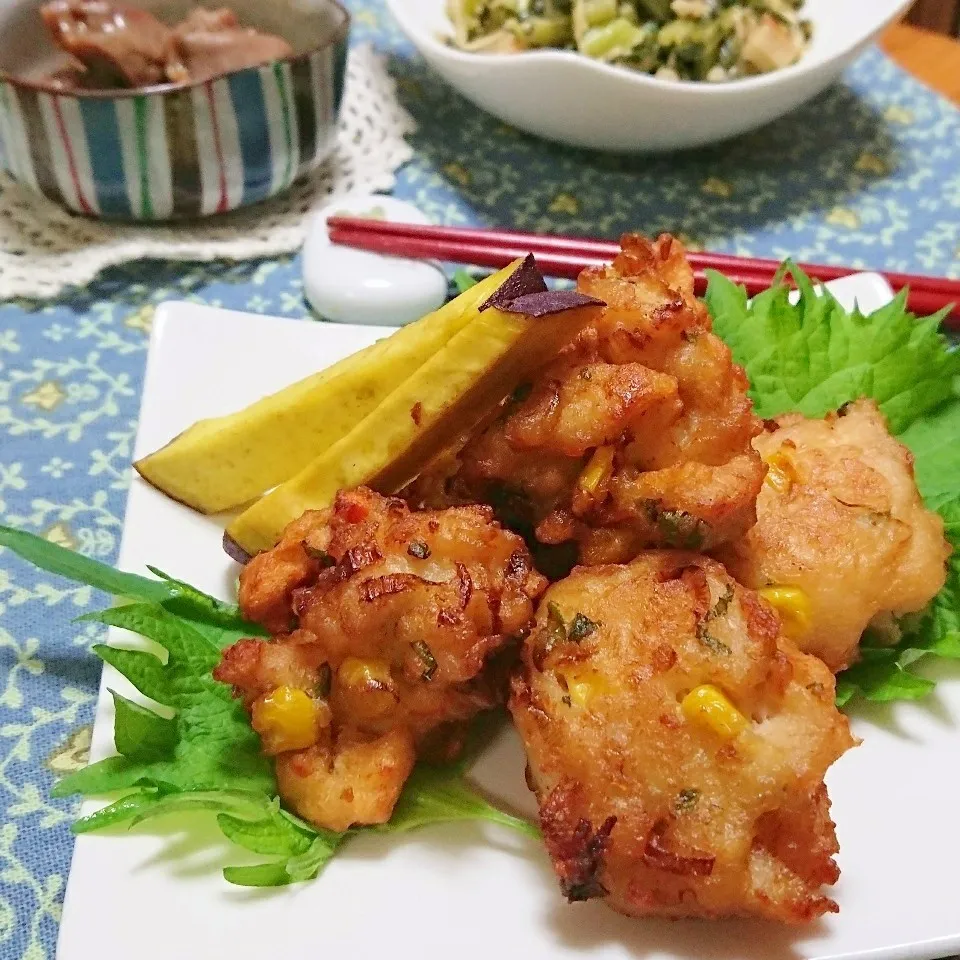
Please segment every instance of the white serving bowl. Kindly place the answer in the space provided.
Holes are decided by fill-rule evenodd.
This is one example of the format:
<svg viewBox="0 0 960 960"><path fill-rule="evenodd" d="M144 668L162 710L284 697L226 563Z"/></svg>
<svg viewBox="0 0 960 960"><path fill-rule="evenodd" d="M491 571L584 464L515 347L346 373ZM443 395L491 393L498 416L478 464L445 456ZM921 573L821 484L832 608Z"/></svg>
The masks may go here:
<svg viewBox="0 0 960 960"><path fill-rule="evenodd" d="M450 85L483 109L524 131L569 145L618 152L659 152L694 147L729 138L774 120L823 91L863 49L910 4L910 0L807 0L803 13L814 23L815 34L811 47L798 64L773 73L722 84L671 82L605 64L569 51L545 50L512 55L464 53L442 41L452 32L445 11L445 0L387 0L387 5L408 37L428 62Z"/></svg>

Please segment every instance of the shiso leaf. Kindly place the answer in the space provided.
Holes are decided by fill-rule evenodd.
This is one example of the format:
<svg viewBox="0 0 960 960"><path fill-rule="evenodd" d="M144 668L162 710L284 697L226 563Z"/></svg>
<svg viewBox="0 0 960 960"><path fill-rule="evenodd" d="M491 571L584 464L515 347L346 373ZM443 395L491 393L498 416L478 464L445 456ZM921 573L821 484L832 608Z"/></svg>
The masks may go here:
<svg viewBox="0 0 960 960"><path fill-rule="evenodd" d="M459 293L463 293L475 286L479 282L468 272L462 268L458 268L453 275L453 283Z"/></svg>
<svg viewBox="0 0 960 960"><path fill-rule="evenodd" d="M955 381L960 375L960 352L953 350L939 328L947 310L921 321L907 310L905 292L871 315L847 311L827 290L819 294L810 279L795 266L787 265L801 294L797 304L790 303L790 287L780 283L749 301L745 290L711 270L705 300L714 320L715 331L731 348L738 363L745 367L752 386L751 393L758 415L767 419L791 410L819 418L846 402L864 396L875 399L887 417L892 431L898 435L913 423L957 397Z"/></svg>
<svg viewBox="0 0 960 960"><path fill-rule="evenodd" d="M251 852L265 856L290 857L304 853L310 847L315 831L311 828L302 828L284 816L273 816L251 821L226 813L218 813L217 822L224 835L234 843Z"/></svg>
<svg viewBox="0 0 960 960"><path fill-rule="evenodd" d="M312 833L303 849L278 860L251 866L227 866L223 872L225 879L234 885L253 887L276 887L314 879L333 858L348 835L326 831Z"/></svg>
<svg viewBox="0 0 960 960"><path fill-rule="evenodd" d="M128 679L139 692L160 704L172 707L176 701L176 694L170 683L170 677L165 668L165 663L152 653L140 650L134 650L98 644L92 648L94 653Z"/></svg>
<svg viewBox="0 0 960 960"><path fill-rule="evenodd" d="M274 861L250 866L228 866L223 869L223 877L229 882L237 886L271 888L281 887L296 882L287 871L284 861Z"/></svg>
<svg viewBox="0 0 960 960"><path fill-rule="evenodd" d="M112 691L115 709L115 743L118 753L132 760L148 761L167 758L172 754L178 738L176 723Z"/></svg>
<svg viewBox="0 0 960 960"><path fill-rule="evenodd" d="M388 824L381 829L390 832L402 832L430 824L468 820L484 820L504 825L536 839L541 835L536 826L529 821L500 810L479 794L456 768L419 764L411 776Z"/></svg>
<svg viewBox="0 0 960 960"><path fill-rule="evenodd" d="M8 548L34 566L77 583L87 585L116 597L161 602L174 596L175 587L171 584L120 571L28 532L0 525L0 547Z"/></svg>
<svg viewBox="0 0 960 960"><path fill-rule="evenodd" d="M846 310L828 291L817 291L812 281L794 265L786 264L800 292L798 303L791 304L789 287L780 283L749 301L746 291L713 271L705 298L719 336L731 347L735 360L746 369L758 415L769 418L794 409L816 418L862 396L874 398L889 421L891 429L914 454L917 483L928 507L943 516L946 535L955 551L948 564L948 581L923 618L893 647L872 646L869 636L863 641L861 661L838 677L837 700L842 706L858 696L876 702L920 699L934 689L934 682L914 672L920 661L931 656L960 660L960 441L960 353L939 330L946 311L920 321L906 308L906 291L871 315Z"/></svg>

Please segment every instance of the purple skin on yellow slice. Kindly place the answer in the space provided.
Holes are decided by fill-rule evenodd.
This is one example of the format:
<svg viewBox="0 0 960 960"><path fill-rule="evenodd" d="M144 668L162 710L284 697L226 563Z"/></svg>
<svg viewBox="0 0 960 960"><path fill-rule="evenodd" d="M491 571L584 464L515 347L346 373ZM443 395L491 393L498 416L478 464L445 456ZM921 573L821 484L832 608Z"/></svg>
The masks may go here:
<svg viewBox="0 0 960 960"><path fill-rule="evenodd" d="M252 555L241 547L227 532L224 532L222 540L222 549L227 556L241 565L245 565L252 559Z"/></svg>
<svg viewBox="0 0 960 960"><path fill-rule="evenodd" d="M479 308L479 313L492 308L537 318L559 313L566 310L592 305L603 306L602 302L573 290L553 291L549 289L539 269L533 254L528 254L520 268L505 281Z"/></svg>
<svg viewBox="0 0 960 960"><path fill-rule="evenodd" d="M507 312L522 314L529 317L538 318L588 306L604 306L604 302L573 290L555 291L546 290L521 296L499 308Z"/></svg>
<svg viewBox="0 0 960 960"><path fill-rule="evenodd" d="M519 268L479 307L478 312L482 312L491 308L506 309L509 304L519 298L531 294L548 292L548 288L532 254L528 254Z"/></svg>

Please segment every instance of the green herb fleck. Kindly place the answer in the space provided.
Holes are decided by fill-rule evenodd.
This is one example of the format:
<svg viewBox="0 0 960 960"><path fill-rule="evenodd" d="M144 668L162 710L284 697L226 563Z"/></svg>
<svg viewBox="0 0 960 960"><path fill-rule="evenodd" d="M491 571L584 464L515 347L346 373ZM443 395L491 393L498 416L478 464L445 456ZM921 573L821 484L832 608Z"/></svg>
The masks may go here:
<svg viewBox="0 0 960 960"><path fill-rule="evenodd" d="M569 640L575 642L579 642L593 634L598 628L598 623L593 621L581 612L577 612L571 622L567 635Z"/></svg>
<svg viewBox="0 0 960 960"><path fill-rule="evenodd" d="M567 641L567 627L562 613L555 602L547 602L547 620L544 629L537 638L534 653L534 663L537 669L543 669L547 656L559 645Z"/></svg>
<svg viewBox="0 0 960 960"><path fill-rule="evenodd" d="M681 549L700 550L706 542L710 531L708 524L685 511L664 509L658 501L648 500L643 505L649 522L656 526L659 534L667 545Z"/></svg>
<svg viewBox="0 0 960 960"><path fill-rule="evenodd" d="M332 670L329 663L325 663L320 666L318 673L318 680L315 689L315 696L324 700L329 698L332 686Z"/></svg>
<svg viewBox="0 0 960 960"><path fill-rule="evenodd" d="M547 622L546 626L547 638L547 646L548 650L560 643L567 641L567 630L565 621L562 613L556 603L551 601L547 605Z"/></svg>
<svg viewBox="0 0 960 960"><path fill-rule="evenodd" d="M706 542L709 528L705 522L682 510L658 510L656 522L660 534L669 545L679 548L691 550L700 550Z"/></svg>
<svg viewBox="0 0 960 960"><path fill-rule="evenodd" d="M407 550L408 554L420 560L427 560L431 555L431 551L428 544L423 541L415 540L410 543Z"/></svg>
<svg viewBox="0 0 960 960"><path fill-rule="evenodd" d="M727 611L734 597L734 590L732 585L728 584L724 593L718 599L713 606L697 624L696 632L697 640L714 653L722 655L730 655L732 651L729 646L713 636L709 631L709 626L712 621L724 615Z"/></svg>
<svg viewBox="0 0 960 960"><path fill-rule="evenodd" d="M676 800L674 806L675 811L678 815L692 812L695 808L700 800L701 794L700 790L692 788L681 790Z"/></svg>
<svg viewBox="0 0 960 960"><path fill-rule="evenodd" d="M725 592L716 602L709 615L710 619L716 619L725 615L734 597L734 589L731 584L727 584Z"/></svg>
<svg viewBox="0 0 960 960"><path fill-rule="evenodd" d="M729 646L711 635L704 624L697 628L697 638L699 642L714 653L726 656L730 656L732 652Z"/></svg>
<svg viewBox="0 0 960 960"><path fill-rule="evenodd" d="M323 567L327 567L334 566L336 561L327 551L317 548L304 541L302 545L306 553L312 558L320 562Z"/></svg>
<svg viewBox="0 0 960 960"><path fill-rule="evenodd" d="M437 662L430 648L426 642L422 640L415 640L411 645L423 667L421 675L421 679L428 682L432 679L438 668Z"/></svg>

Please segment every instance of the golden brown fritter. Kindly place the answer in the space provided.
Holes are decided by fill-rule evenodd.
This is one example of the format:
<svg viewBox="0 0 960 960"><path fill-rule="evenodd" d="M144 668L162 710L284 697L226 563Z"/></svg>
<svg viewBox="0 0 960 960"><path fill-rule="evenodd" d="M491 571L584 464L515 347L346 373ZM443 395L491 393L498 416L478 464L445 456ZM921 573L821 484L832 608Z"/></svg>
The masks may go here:
<svg viewBox="0 0 960 960"><path fill-rule="evenodd" d="M809 420L796 413L774 420L753 444L771 467L757 504L758 522L743 539L727 547L719 554L737 580L753 588L781 587L798 588L803 594L785 597L785 628L800 648L821 658L836 672L856 661L860 638L872 622L896 640L893 618L923 609L944 586L950 547L944 538L942 518L924 507L914 479L912 454L889 433L885 419L873 401L861 400L822 420Z"/></svg>
<svg viewBox="0 0 960 960"><path fill-rule="evenodd" d="M828 767L854 743L846 720L834 706L834 678L820 660L800 653L780 635L777 616L756 594L736 584L720 564L690 552L644 552L631 565L581 568L549 590L541 602L535 628L522 647L522 663L513 677L510 709L528 752L528 778L539 799L541 828L562 889L570 900L603 897L612 908L632 916L703 917L758 916L790 923L807 922L838 907L820 891L840 875L833 858L838 849L823 779Z"/></svg>
<svg viewBox="0 0 960 960"><path fill-rule="evenodd" d="M244 639L227 650L214 675L242 696L267 753L274 754L281 797L302 817L331 830L387 821L418 753L455 755L463 722L498 702L500 685L485 667L533 622L533 602L547 583L532 567L523 540L494 523L491 508L475 506L413 514L404 502L363 489L339 495L332 510L309 512L288 527L277 547L252 559L240 575L240 605L244 615L278 634L271 641Z"/></svg>
<svg viewBox="0 0 960 960"><path fill-rule="evenodd" d="M559 356L535 383L516 393L495 422L481 426L448 472L430 471L408 492L412 500L433 504L480 501L494 504L504 521L547 545L577 543L581 564L627 561L648 546L709 547L741 536L754 521L754 507L765 469L749 443L762 427L753 413L744 372L734 364L729 350L712 332L707 309L694 297L693 274L681 243L666 235L652 243L638 236L627 236L613 266L587 269L580 275L578 289L605 302L602 318Z"/></svg>

